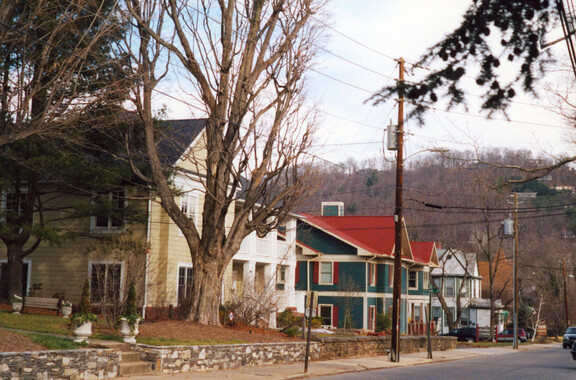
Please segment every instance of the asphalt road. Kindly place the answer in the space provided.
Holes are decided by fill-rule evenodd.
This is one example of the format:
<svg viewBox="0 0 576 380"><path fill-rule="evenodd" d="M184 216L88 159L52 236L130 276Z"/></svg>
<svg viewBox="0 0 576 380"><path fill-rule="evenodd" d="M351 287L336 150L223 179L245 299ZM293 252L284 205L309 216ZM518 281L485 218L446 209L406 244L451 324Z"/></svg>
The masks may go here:
<svg viewBox="0 0 576 380"><path fill-rule="evenodd" d="M418 379L463 379L467 380L480 379L484 380L489 379L507 380L526 379L576 379L576 361L572 357L569 350L560 348L514 352L502 355L486 356L470 359L452 361L398 368L393 368L322 377L332 380L369 379L411 380Z"/></svg>

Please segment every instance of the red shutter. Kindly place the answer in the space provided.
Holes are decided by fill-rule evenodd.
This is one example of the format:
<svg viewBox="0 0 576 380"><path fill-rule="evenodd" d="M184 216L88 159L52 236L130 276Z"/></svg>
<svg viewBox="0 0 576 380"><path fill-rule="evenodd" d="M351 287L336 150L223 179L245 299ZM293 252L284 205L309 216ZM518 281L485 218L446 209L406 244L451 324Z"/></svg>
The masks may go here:
<svg viewBox="0 0 576 380"><path fill-rule="evenodd" d="M332 321L333 327L338 328L338 306L336 305L335 304L332 308Z"/></svg>
<svg viewBox="0 0 576 380"><path fill-rule="evenodd" d="M298 261L296 262L295 275L295 284L298 284L300 279L300 262Z"/></svg>
<svg viewBox="0 0 576 380"><path fill-rule="evenodd" d="M313 282L314 284L318 284L319 280L319 263L317 262L313 262Z"/></svg>
<svg viewBox="0 0 576 380"><path fill-rule="evenodd" d="M339 280L339 264L338 262L334 262L333 265L333 284L338 284Z"/></svg>
<svg viewBox="0 0 576 380"><path fill-rule="evenodd" d="M372 312L371 307L368 308L369 312L368 326L368 330L372 330Z"/></svg>

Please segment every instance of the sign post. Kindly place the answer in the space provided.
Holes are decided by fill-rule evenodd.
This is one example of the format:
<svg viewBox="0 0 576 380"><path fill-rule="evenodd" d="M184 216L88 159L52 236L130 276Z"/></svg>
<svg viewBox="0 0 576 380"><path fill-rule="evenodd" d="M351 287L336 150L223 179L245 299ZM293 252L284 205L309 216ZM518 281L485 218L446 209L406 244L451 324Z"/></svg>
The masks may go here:
<svg viewBox="0 0 576 380"><path fill-rule="evenodd" d="M307 294L306 303L308 314L308 330L306 348L304 373L307 373L308 369L309 355L310 346L311 330L311 325L312 321L313 311L317 306L318 299L316 293L313 291Z"/></svg>
<svg viewBox="0 0 576 380"><path fill-rule="evenodd" d="M431 314L432 306L432 296L433 292L435 294L439 293L439 289L433 287L429 287L431 288L426 289L429 293L428 319L427 340L428 338L428 354L427 358L432 360L433 356L432 354L431 337L431 318L432 312Z"/></svg>

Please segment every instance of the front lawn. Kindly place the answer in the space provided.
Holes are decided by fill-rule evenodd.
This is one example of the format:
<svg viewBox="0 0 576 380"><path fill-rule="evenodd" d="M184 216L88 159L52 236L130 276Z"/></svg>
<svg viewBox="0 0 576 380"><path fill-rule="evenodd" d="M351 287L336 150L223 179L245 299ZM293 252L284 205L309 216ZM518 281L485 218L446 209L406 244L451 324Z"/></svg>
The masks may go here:
<svg viewBox="0 0 576 380"><path fill-rule="evenodd" d="M68 327L68 319L61 317L44 315L26 314L16 314L0 311L0 327L14 329L46 333L65 335L71 335L71 332Z"/></svg>

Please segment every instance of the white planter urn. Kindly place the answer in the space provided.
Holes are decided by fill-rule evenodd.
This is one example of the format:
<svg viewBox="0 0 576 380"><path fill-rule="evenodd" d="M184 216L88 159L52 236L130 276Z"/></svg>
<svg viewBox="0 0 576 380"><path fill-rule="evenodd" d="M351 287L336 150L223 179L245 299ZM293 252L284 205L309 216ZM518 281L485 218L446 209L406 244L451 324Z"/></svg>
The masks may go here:
<svg viewBox="0 0 576 380"><path fill-rule="evenodd" d="M15 302L12 302L11 306L14 314L20 314L21 309L22 311L23 303L18 301L13 301Z"/></svg>
<svg viewBox="0 0 576 380"><path fill-rule="evenodd" d="M62 316L65 318L69 318L72 312L72 306L62 306L61 309Z"/></svg>
<svg viewBox="0 0 576 380"><path fill-rule="evenodd" d="M133 327L133 328L129 325L129 321L125 318L120 318L121 324L120 333L123 335L123 339L125 343L136 344L136 339L134 338L138 335L139 331L138 329L140 320L138 319Z"/></svg>
<svg viewBox="0 0 576 380"><path fill-rule="evenodd" d="M73 341L73 342L78 343L88 342L88 337L90 337L92 333L92 322L85 322L79 325L75 325L73 332L75 337Z"/></svg>

